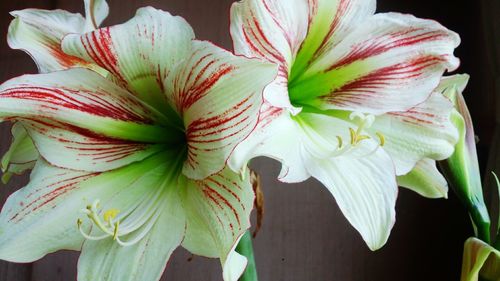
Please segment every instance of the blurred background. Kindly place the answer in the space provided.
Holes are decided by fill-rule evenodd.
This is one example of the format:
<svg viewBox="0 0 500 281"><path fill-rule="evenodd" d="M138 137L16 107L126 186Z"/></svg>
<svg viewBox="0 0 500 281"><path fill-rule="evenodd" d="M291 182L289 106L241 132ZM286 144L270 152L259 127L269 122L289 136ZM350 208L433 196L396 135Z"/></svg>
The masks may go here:
<svg viewBox="0 0 500 281"><path fill-rule="evenodd" d="M472 233L468 216L453 194L447 199L435 200L425 199L407 190L401 189L397 204L397 221L387 245L377 252L371 252L358 234L344 218L331 195L317 182L312 180L299 184L284 185L276 180L280 167L278 163L267 159L257 159L253 164L254 168L263 173L262 181L265 197L265 210L264 225L254 242L258 269L261 281L281 281L338 280L342 281L459 280L463 243ZM449 0L378 0L378 12L390 11L413 14L418 17L434 19L461 35L462 43L455 53L463 61L457 73L470 73L471 80L465 92L465 97L469 105L479 140L478 147L481 165L485 178L487 203L491 206L498 206L498 200L489 171L500 173L500 116L498 95L500 91L500 0L465 1ZM227 48L232 47L228 31L231 0L108 0L111 13L103 25L111 25L125 21L134 15L136 9L142 6L150 5L184 17L193 27L199 39L205 39ZM76 267L78 252L58 252L31 264L14 264L0 261L0 281L59 281L76 280ZM221 280L221 270L218 261L194 256L179 248L175 253L162 280L202 281ZM63 9L75 12L83 12L83 0L19 0L15 1L0 1L0 31L5 39L10 20L9 11L27 8ZM4 38L0 43L0 81L25 73L36 73L36 67L27 54L9 49ZM28 182L26 176L14 178L7 186L0 187L0 206L8 195ZM10 142L10 124L1 124L0 129L0 151L3 155ZM498 214L498 207L493 212Z"/></svg>

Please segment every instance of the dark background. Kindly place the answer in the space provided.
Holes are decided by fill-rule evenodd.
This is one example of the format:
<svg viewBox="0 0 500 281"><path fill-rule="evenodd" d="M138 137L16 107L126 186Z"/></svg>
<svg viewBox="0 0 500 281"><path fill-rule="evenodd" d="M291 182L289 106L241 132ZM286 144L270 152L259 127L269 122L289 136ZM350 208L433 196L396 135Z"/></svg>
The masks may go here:
<svg viewBox="0 0 500 281"><path fill-rule="evenodd" d="M255 242L256 257L261 281L364 280L369 281L413 280L459 280L463 243L472 233L468 216L452 192L447 200L435 200L425 199L407 190L401 190L397 204L397 221L389 241L384 248L376 252L370 252L356 231L347 223L330 194L320 184L313 180L298 184L284 185L275 179L279 170L279 163L266 159L258 159L255 163L255 168L263 173L263 183L266 202L266 214L263 227ZM495 170L500 173L499 130L495 128L500 118L495 118L497 105L495 97L500 87L499 71L500 61L500 22L495 18L500 16L500 0L468 1L444 0L378 0L378 12L392 11L413 14L418 17L435 19L462 36L462 44L455 53L463 62L458 72L470 74L472 78L465 94L475 122L476 132L480 139L479 150L481 166L484 171ZM150 5L184 17L191 23L199 39L206 39L228 48L232 47L228 31L230 0L161 0L155 1L109 0L111 12L104 25L120 23L132 17L138 7ZM15 264L0 261L0 281L59 281L76 280L77 253L60 251L32 264ZM173 256L163 280L205 281L222 279L218 261L197 257L189 261L190 254L180 248ZM3 1L0 5L0 31L5 37L10 19L8 11L33 7L48 9L60 8L76 12L83 12L83 0L27 0L23 1ZM35 73L37 69L27 54L8 49L7 42L3 39L0 43L0 81L25 73ZM9 185L0 187L0 206L10 193L26 183L26 178L14 178ZM1 124L0 152L4 153L10 142L9 124ZM487 176L486 183L488 205L497 205L491 179Z"/></svg>

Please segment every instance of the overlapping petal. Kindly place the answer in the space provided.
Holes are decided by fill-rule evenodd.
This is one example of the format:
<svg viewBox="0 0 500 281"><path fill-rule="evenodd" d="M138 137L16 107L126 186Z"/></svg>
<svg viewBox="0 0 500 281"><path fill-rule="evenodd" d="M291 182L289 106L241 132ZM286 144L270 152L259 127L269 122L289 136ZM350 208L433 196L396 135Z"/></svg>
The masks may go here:
<svg viewBox="0 0 500 281"><path fill-rule="evenodd" d="M124 140L109 138L81 129L55 122L45 122L24 120L20 122L28 129L29 134L36 146L36 148L47 161L53 165L70 169L98 172L112 170L143 159L165 149L169 146L165 144L155 144L135 142Z"/></svg>
<svg viewBox="0 0 500 281"><path fill-rule="evenodd" d="M250 214L253 208L254 194L249 178L249 172L247 171L244 178L227 168L217 174L203 180L196 181L187 179L186 185L182 187L183 193L183 201L186 209L188 221L185 238L182 245L191 252L200 255L211 257L219 257L223 268L225 281L236 281L243 272L247 262L245 258L233 251L241 237L250 226Z"/></svg>
<svg viewBox="0 0 500 281"><path fill-rule="evenodd" d="M370 140L365 140L360 147L355 148L355 153L345 156L340 156L328 159L312 159L307 167L312 176L324 184L334 197L339 207L348 220L359 232L371 250L377 250L385 244L395 221L395 204L398 193L393 164L390 157L380 148Z"/></svg>
<svg viewBox="0 0 500 281"><path fill-rule="evenodd" d="M19 175L34 167L36 160L40 157L31 139L25 129L20 123L15 123L12 128L12 133L13 139L9 148L2 158L1 161L1 168L3 173L2 180L3 183L7 183L12 175Z"/></svg>
<svg viewBox="0 0 500 281"><path fill-rule="evenodd" d="M84 0L85 12L86 16L85 21L85 32L91 31L99 27L102 23L107 17L109 13L109 7L106 0Z"/></svg>
<svg viewBox="0 0 500 281"><path fill-rule="evenodd" d="M173 16L166 12L149 7L138 9L135 17L122 24L104 28L82 35L76 34L69 35L65 37L62 44L64 52L96 64L109 71L124 87L128 89L141 99L160 110L164 109L168 106L164 94L163 81L174 66L191 53L191 41L194 37L194 32L186 21L180 17Z"/></svg>
<svg viewBox="0 0 500 281"><path fill-rule="evenodd" d="M89 171L101 171L113 169L144 158L161 149L162 145L154 145L149 143L163 143L174 142L182 139L182 133L172 128L166 128L156 124L159 114L113 83L98 74L86 69L73 69L64 71L38 75L28 75L13 79L0 86L0 117L6 120L15 120L23 122L43 157L56 166Z"/></svg>
<svg viewBox="0 0 500 281"><path fill-rule="evenodd" d="M109 202L117 203L137 204L137 199L158 189L157 183L164 180L164 173L159 173L161 169L165 169L165 153L161 153L144 160L113 171L102 173L93 173L76 171L54 167L43 160L38 161L32 173L30 183L9 197L0 214L0 258L11 261L20 262L29 262L40 258L46 254L62 249L80 250L85 238L80 234L76 222L77 218L84 216L81 210L87 205L91 204L93 200L98 199L105 204ZM125 196L127 200L114 200L119 196ZM118 208L122 205L113 205Z"/></svg>
<svg viewBox="0 0 500 281"><path fill-rule="evenodd" d="M193 43L193 54L183 63L178 66L173 75L169 76L165 82L167 92L170 102L183 119L188 146L187 159L184 166L183 173L190 178L201 179L218 172L223 169L226 161L235 146L245 138L254 128L258 119L258 113L262 103L262 93L265 87L275 78L276 69L274 65L233 55L209 43L197 41Z"/></svg>
<svg viewBox="0 0 500 281"><path fill-rule="evenodd" d="M458 140L458 132L451 122L450 117L453 107L452 103L440 93L434 92L426 101L404 112L392 112L377 117L374 123L369 130L374 135L378 132L384 136L385 142L384 149L391 157L395 163L397 176L406 174L412 170L416 163L424 158L428 158L436 160L442 160L448 157L453 153L455 145Z"/></svg>
<svg viewBox="0 0 500 281"><path fill-rule="evenodd" d="M301 155L300 129L296 123L291 119L289 112L283 109L272 106L268 103L264 103L259 116L259 120L256 128L250 135L237 146L228 163L231 168L236 171L244 169L248 162L252 159L259 156L264 156L272 158L282 163L282 168L278 178L285 182L300 182L310 177L304 166Z"/></svg>
<svg viewBox="0 0 500 281"><path fill-rule="evenodd" d="M354 30L358 24L362 22L375 13L376 5L376 0L302 0L308 2L309 20L308 32L292 69L292 76L290 80L294 80L297 76L305 71L315 59L323 54L331 51L346 35Z"/></svg>
<svg viewBox="0 0 500 281"><path fill-rule="evenodd" d="M288 108L295 112L297 112L290 103L288 96L288 78L290 74L294 59L306 35L308 28L308 8L306 0L294 0L285 2L274 0L246 0L233 4L231 11L231 33L236 53L248 56L261 58L279 65L279 71L278 76L274 82L266 90L265 99L275 106Z"/></svg>
<svg viewBox="0 0 500 281"><path fill-rule="evenodd" d="M62 10L52 10L28 9L10 12L16 18L10 23L7 39L9 46L13 49L22 49L31 55L38 67L40 73L44 73L76 67L84 67L99 70L99 67L74 56L69 55L63 52L61 48L61 41L67 34L74 33L82 33L90 31L98 27L107 16L108 12L108 7L105 0L85 0L86 19L79 14L72 13Z"/></svg>
<svg viewBox="0 0 500 281"><path fill-rule="evenodd" d="M153 124L158 117L146 106L127 92L98 74L87 69L71 69L69 70L37 75L25 75L8 81L0 86L0 116L3 120L30 119L36 121L49 119L111 137L146 142L150 141L161 140L165 130Z"/></svg>
<svg viewBox="0 0 500 281"><path fill-rule="evenodd" d="M398 185L407 188L416 192L419 194L428 198L447 198L448 189L448 185L445 178L439 171L436 166L436 161L427 158L419 161L409 173L398 177L397 179Z"/></svg>
<svg viewBox="0 0 500 281"><path fill-rule="evenodd" d="M125 246L119 245L112 236L98 241L86 240L83 246L78 265L78 280L86 281L103 280L159 280L173 251L181 244L186 228L186 221L179 194L178 177L181 167L168 155L179 152L171 152L167 154L161 154L145 161L145 165L153 169L145 172L134 184L122 189L109 200L101 200L102 208L120 210L117 219L123 218L118 227L130 229L131 233L118 237L125 242L140 238L136 244ZM92 227L92 234L99 235L100 230ZM141 220L145 221L142 225L138 224L134 227L133 223ZM148 211L153 211L151 217L147 217ZM157 167L151 167L150 163L155 163Z"/></svg>
<svg viewBox="0 0 500 281"><path fill-rule="evenodd" d="M301 104L308 104L323 109L337 109L359 111L367 113L378 114L390 111L403 111L411 108L427 99L434 88L439 84L441 76L445 70L454 70L458 65L458 60L453 55L453 50L459 43L459 36L433 21L418 19L412 16L391 13L374 15L359 25L329 52L323 54L313 62L309 68L289 85L291 100Z"/></svg>

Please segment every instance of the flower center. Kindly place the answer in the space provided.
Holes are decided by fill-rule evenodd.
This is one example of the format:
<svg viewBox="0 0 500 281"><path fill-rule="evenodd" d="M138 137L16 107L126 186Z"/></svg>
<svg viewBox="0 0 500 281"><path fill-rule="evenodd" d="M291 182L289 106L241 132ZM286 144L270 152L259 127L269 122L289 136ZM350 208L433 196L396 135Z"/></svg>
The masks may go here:
<svg viewBox="0 0 500 281"><path fill-rule="evenodd" d="M139 163L143 168L139 171L135 171L141 176L131 184L115 194L114 200L110 200L104 208L98 199L81 210L87 219L77 218L77 226L82 236L89 240L100 240L111 238L122 246L134 245L146 236L155 224L167 205L167 201L175 190L185 157L185 151L171 150L157 155L145 160L148 163Z"/></svg>

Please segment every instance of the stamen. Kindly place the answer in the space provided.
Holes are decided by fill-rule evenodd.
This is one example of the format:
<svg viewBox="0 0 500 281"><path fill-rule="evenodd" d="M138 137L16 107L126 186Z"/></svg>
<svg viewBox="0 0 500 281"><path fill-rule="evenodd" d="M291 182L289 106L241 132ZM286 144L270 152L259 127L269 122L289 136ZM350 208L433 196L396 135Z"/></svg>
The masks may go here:
<svg viewBox="0 0 500 281"><path fill-rule="evenodd" d="M376 132L376 134L378 137L380 142L379 142L381 147L383 147L385 143L385 138L383 134L379 132Z"/></svg>
<svg viewBox="0 0 500 281"><path fill-rule="evenodd" d="M117 215L118 215L120 211L116 209L111 209L107 211L106 211L103 216L104 220L105 221L109 223L111 219L115 219Z"/></svg>
<svg viewBox="0 0 500 281"><path fill-rule="evenodd" d="M336 137L338 141L338 149L342 149L343 145L343 139L341 138L342 137L337 135Z"/></svg>
<svg viewBox="0 0 500 281"><path fill-rule="evenodd" d="M104 233L98 236L90 234L83 230L83 220L78 217L77 226L82 236L89 240L99 240L111 238L122 246L128 246L133 245L138 242L147 235L152 228L165 207L164 201L167 184L146 194L135 204L123 212L115 208L111 208L103 212L99 207L99 200L97 200L91 205L86 206L82 211L87 217L93 226ZM130 241L123 241L124 236L130 237Z"/></svg>

